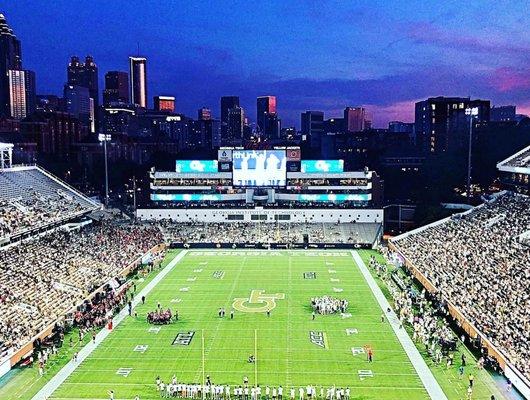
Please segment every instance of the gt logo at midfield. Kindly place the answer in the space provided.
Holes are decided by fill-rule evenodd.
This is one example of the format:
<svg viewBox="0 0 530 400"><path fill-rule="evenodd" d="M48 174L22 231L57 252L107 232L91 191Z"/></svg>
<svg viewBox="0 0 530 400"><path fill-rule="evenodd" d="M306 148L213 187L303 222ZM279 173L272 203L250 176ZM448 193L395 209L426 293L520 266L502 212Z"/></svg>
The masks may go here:
<svg viewBox="0 0 530 400"><path fill-rule="evenodd" d="M284 293L269 294L265 294L263 290L252 290L249 298L234 298L233 308L241 312L248 312L257 313L270 311L276 307L276 300L284 299L285 297Z"/></svg>

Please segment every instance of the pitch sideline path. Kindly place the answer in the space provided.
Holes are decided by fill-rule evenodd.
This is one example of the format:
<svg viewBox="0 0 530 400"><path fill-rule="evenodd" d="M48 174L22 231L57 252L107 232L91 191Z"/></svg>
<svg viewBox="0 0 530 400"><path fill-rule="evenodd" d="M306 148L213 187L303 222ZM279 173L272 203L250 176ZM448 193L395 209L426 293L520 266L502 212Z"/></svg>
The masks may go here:
<svg viewBox="0 0 530 400"><path fill-rule="evenodd" d="M359 268L387 319L418 375L431 399L436 400L447 400L447 397L436 380L429 368L404 328L400 328L400 323L398 318L373 277L357 251L351 251L352 257ZM386 311L390 308L390 312Z"/></svg>
<svg viewBox="0 0 530 400"><path fill-rule="evenodd" d="M81 349L78 354L78 362L72 360L67 363L46 385L41 388L37 394L31 400L43 400L52 395L55 391L76 369L102 342L111 332L107 328L103 328L96 336L95 343L90 342ZM146 296L157 284L171 272L176 264L187 254L187 250L183 250L178 254L156 276L137 294L132 302L133 310L141 300L142 296ZM118 315L113 318L113 327L116 328L129 314L126 306Z"/></svg>

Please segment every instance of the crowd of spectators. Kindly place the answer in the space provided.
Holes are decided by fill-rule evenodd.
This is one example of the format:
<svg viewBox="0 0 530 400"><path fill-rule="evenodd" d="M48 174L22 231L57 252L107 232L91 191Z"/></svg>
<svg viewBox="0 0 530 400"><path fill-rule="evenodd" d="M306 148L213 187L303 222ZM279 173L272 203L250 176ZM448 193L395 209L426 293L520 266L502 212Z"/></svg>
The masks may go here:
<svg viewBox="0 0 530 400"><path fill-rule="evenodd" d="M79 193L53 179L37 167L32 168L12 169L0 171L0 244L3 238L16 235L36 228L70 219L75 216L97 208L96 204L89 201Z"/></svg>
<svg viewBox="0 0 530 400"><path fill-rule="evenodd" d="M32 337L80 303L98 288L115 278L132 262L151 248L162 241L162 234L157 227L146 225L120 225L105 223L100 225L84 227L79 231L58 230L20 243L0 249L0 342L7 348L18 349L33 338ZM100 316L101 307L96 307L91 315L89 324L93 324Z"/></svg>
<svg viewBox="0 0 530 400"><path fill-rule="evenodd" d="M304 237L311 243L374 243L379 228L379 224L315 223L292 223L288 224L235 222L227 223L174 223L170 221L162 221L161 224L168 241L179 243L295 243L304 243Z"/></svg>
<svg viewBox="0 0 530 400"><path fill-rule="evenodd" d="M393 241L400 253L416 267L433 285L443 299L453 305L500 350L513 365L530 379L530 247L520 238L530 231L530 197L507 193L499 196L465 214L459 214L440 224L436 224Z"/></svg>

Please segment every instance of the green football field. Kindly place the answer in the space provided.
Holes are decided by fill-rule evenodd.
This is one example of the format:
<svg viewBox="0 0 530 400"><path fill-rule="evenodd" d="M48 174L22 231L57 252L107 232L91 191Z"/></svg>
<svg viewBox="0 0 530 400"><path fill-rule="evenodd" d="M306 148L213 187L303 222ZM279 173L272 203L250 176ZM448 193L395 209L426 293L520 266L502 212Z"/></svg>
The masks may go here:
<svg viewBox="0 0 530 400"><path fill-rule="evenodd" d="M52 395L56 399L106 399L110 390L114 390L117 399L132 399L137 393L142 400L160 398L154 385L157 374L167 383L174 373L180 382L201 383L204 374L210 376L213 383L239 385L247 375L250 385L283 386L287 395L288 388L309 385L320 387L350 387L352 399L427 399L428 395L389 324L380 322L382 311L349 251L236 251L190 251L147 296L146 304L137 306L138 319L128 316ZM323 295L348 299L349 305L346 315L318 315L312 320L310 298ZM156 309L158 301L165 308L179 311L179 321L169 325L155 326L146 323L146 312ZM374 352L374 362L369 364L364 353L354 355L352 350L370 346ZM193 331L193 336L187 345L175 343L176 336ZM220 319L217 312L223 306L226 310L226 317ZM257 363L247 363L250 354L257 356ZM229 315L232 307L236 311L233 321ZM305 273L314 273L313 279L306 278ZM264 311L271 308L269 317Z"/></svg>

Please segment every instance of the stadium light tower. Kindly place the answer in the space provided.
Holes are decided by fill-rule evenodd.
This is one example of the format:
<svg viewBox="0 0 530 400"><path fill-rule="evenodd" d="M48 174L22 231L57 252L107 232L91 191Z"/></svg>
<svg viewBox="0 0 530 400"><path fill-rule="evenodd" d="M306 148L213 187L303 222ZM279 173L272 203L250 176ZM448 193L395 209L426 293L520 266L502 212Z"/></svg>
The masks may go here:
<svg viewBox="0 0 530 400"><path fill-rule="evenodd" d="M107 142L111 140L111 135L109 134L99 134L98 137L99 141L104 143L103 144L104 150L105 172L105 207L108 208L109 199L108 184L108 168L107 147Z"/></svg>
<svg viewBox="0 0 530 400"><path fill-rule="evenodd" d="M471 195L471 169L472 147L472 137L473 119L477 117L479 111L478 107L469 108L469 107L465 109L465 115L469 116L469 123L468 156L467 181L466 194L468 203L470 203Z"/></svg>

